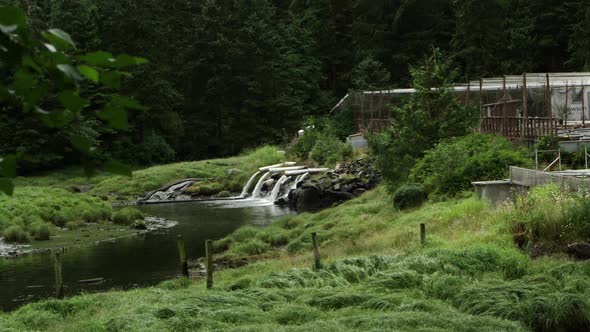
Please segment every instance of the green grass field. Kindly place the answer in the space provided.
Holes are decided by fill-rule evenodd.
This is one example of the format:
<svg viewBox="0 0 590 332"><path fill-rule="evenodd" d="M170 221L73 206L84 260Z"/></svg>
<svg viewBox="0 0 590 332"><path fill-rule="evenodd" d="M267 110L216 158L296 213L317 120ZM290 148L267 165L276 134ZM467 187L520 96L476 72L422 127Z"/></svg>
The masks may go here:
<svg viewBox="0 0 590 332"><path fill-rule="evenodd" d="M234 257L253 255L259 260L241 268L216 272L214 288L206 291L204 281L172 280L152 288L77 296L63 301L48 300L26 306L12 313L0 315L0 330L89 331L360 331L580 331L590 329L590 262L574 262L561 254L533 260L513 245L514 206L493 207L472 198L427 204L414 210L401 212L391 207L390 200L384 189L379 188L342 205L318 213L289 216L264 229L242 228L217 245L218 249L228 248L222 255ZM322 269L313 270L309 234L313 231L317 232L321 243ZM427 224L427 245L422 247L419 242L419 223Z"/></svg>

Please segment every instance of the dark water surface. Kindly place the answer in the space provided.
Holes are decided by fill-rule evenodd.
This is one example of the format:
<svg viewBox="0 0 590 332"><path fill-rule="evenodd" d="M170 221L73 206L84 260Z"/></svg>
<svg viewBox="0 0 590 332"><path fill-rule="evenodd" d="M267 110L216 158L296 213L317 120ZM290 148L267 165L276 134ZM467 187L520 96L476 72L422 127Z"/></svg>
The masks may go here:
<svg viewBox="0 0 590 332"><path fill-rule="evenodd" d="M71 296L79 293L113 289L127 289L136 287L153 285L178 275L179 271L176 239L179 234L183 235L189 259L205 256L204 243L206 239L219 239L232 232L241 225L247 224L264 226L291 211L271 205L264 201L253 201L245 200L207 203L197 202L139 206L146 214L177 221L178 225L170 229L138 236L118 239L114 241L67 249L63 256L63 277L66 296ZM54 292L54 274L53 259L51 253L37 253L13 259L0 259L0 310L12 310L26 303L52 296ZM97 285L81 284L78 280L104 277L105 282Z"/></svg>

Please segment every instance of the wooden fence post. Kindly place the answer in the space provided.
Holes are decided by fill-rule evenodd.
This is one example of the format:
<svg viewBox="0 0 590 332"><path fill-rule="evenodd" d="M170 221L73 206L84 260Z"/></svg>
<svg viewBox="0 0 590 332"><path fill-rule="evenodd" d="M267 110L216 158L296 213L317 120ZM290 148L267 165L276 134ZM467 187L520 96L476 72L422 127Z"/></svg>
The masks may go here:
<svg viewBox="0 0 590 332"><path fill-rule="evenodd" d="M59 251L55 253L54 260L55 283L56 289L56 298L61 299L62 299L64 295L63 288L62 265L62 261L61 254L63 250L63 248L59 250Z"/></svg>
<svg viewBox="0 0 590 332"><path fill-rule="evenodd" d="M178 235L177 240L177 244L179 253L179 257L182 274L183 276L188 277L189 277L187 258L186 253L184 239L183 241L182 235Z"/></svg>
<svg viewBox="0 0 590 332"><path fill-rule="evenodd" d="M312 232L311 235L313 248L314 260L314 267L315 269L319 269L321 267L320 256L317 240L317 236L316 232Z"/></svg>
<svg viewBox="0 0 590 332"><path fill-rule="evenodd" d="M422 246L424 246L426 243L426 227L425 223L421 223L420 226L420 241Z"/></svg>
<svg viewBox="0 0 590 332"><path fill-rule="evenodd" d="M212 288L213 284L213 260L212 241L210 240L206 240L206 275L207 273L206 280L206 285L207 289L208 289Z"/></svg>

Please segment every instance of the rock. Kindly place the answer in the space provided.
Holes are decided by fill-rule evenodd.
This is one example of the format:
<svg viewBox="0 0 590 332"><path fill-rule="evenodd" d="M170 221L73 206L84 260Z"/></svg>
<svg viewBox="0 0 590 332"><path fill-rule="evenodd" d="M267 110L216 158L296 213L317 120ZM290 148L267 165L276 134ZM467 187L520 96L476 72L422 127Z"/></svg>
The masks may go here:
<svg viewBox="0 0 590 332"><path fill-rule="evenodd" d="M321 195L321 190L314 186L309 186L301 188L298 192L296 196L295 205L295 209L300 212L309 211L316 211L321 207L320 203Z"/></svg>
<svg viewBox="0 0 590 332"><path fill-rule="evenodd" d="M353 189L352 195L357 196L359 196L366 192L367 190L363 188L358 188L354 190Z"/></svg>
<svg viewBox="0 0 590 332"><path fill-rule="evenodd" d="M351 194L347 192L342 192L330 191L326 193L332 196L330 197L336 201L340 201L338 202L349 200L355 197Z"/></svg>
<svg viewBox="0 0 590 332"><path fill-rule="evenodd" d="M144 220L135 220L132 225L133 228L135 229L142 230L146 230L147 228L146 224L145 224Z"/></svg>
<svg viewBox="0 0 590 332"><path fill-rule="evenodd" d="M282 197L278 199L274 202L275 205L280 206L286 206L288 204L288 200L286 198Z"/></svg>
<svg viewBox="0 0 590 332"><path fill-rule="evenodd" d="M275 182L275 180L271 178L272 179L266 180L267 181L263 182L263 186L262 187L263 189L267 189L267 190L273 186Z"/></svg>
<svg viewBox="0 0 590 332"><path fill-rule="evenodd" d="M89 191L89 190L93 187L89 185L75 185L71 187L71 190L76 193L84 193Z"/></svg>
<svg viewBox="0 0 590 332"><path fill-rule="evenodd" d="M238 175L242 173L242 170L238 169L230 169L226 171L226 175L229 177L234 177L232 176Z"/></svg>
<svg viewBox="0 0 590 332"><path fill-rule="evenodd" d="M374 168L370 161L361 158L349 163L340 164L337 169L326 172L323 176L319 177L310 178L298 184L296 188L290 191L286 199L288 205L292 208L300 212L305 211L315 211L336 205L360 195L376 186L381 181L381 175ZM286 203L282 200L276 203L283 205Z"/></svg>
<svg viewBox="0 0 590 332"><path fill-rule="evenodd" d="M590 243L586 243L576 242L578 243L574 243L567 246L567 251L572 255L578 258L583 259L590 259Z"/></svg>
<svg viewBox="0 0 590 332"><path fill-rule="evenodd" d="M167 193L160 191L150 195L152 196L148 199L151 200L167 200L169 196L168 195Z"/></svg>

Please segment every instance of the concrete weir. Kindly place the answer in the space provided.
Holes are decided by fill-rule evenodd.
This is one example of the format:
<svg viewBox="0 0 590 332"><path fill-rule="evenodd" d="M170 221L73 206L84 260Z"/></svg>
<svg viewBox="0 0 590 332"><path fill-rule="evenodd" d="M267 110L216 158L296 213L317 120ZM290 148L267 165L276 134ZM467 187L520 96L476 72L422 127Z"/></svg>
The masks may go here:
<svg viewBox="0 0 590 332"><path fill-rule="evenodd" d="M478 199L484 199L496 204L502 203L508 201L513 201L516 195L526 191L526 188L522 186L514 184L509 180L498 180L494 181L482 181L472 182L472 184L475 188L476 195Z"/></svg>

